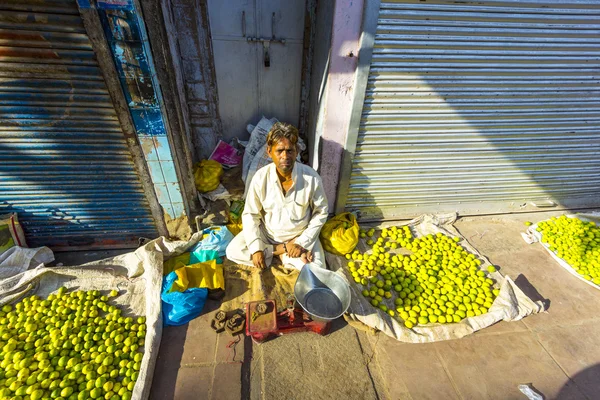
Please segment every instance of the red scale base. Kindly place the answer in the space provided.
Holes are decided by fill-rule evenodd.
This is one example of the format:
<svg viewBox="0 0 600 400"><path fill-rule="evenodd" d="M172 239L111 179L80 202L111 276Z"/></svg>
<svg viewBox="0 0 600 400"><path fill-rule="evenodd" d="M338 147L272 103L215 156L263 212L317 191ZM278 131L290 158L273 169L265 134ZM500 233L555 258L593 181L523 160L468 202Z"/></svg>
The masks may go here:
<svg viewBox="0 0 600 400"><path fill-rule="evenodd" d="M246 335L252 337L253 341L259 343L276 336L299 332L313 332L322 335L326 335L330 329L331 322L325 322L315 321L303 310L295 305L294 301L288 301L288 309L277 313L277 306L275 300L267 300L265 301L251 302L246 304Z"/></svg>

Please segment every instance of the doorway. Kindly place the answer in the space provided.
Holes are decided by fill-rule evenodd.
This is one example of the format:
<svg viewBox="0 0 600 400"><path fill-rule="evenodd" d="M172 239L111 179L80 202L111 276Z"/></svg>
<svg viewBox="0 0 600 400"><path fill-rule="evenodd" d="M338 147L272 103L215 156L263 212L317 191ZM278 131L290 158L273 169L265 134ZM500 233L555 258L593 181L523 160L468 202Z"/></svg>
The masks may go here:
<svg viewBox="0 0 600 400"><path fill-rule="evenodd" d="M214 58L218 98L218 108L221 120L224 140L228 141L235 137L245 140L248 136L246 129L247 124L255 124L263 115L269 118L274 117L283 122L287 122L299 126L302 79L303 42L305 23L305 0L232 0L225 2L218 0L208 0L208 11Z"/></svg>

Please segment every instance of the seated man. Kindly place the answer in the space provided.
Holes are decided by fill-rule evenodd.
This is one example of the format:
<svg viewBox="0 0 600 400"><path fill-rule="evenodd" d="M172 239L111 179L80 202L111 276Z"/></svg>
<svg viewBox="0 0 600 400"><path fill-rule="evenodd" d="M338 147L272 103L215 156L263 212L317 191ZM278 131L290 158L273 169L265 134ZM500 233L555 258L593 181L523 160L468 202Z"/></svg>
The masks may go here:
<svg viewBox="0 0 600 400"><path fill-rule="evenodd" d="M279 256L285 267L301 269L308 261L319 267L325 267L323 250L319 240L319 233L328 216L328 204L319 175L308 166L295 162L298 152L298 131L291 124L275 123L267 136L267 149L274 163L263 167L256 172L250 184L242 217L243 229L226 248L227 259L237 263L262 268L270 266L273 256Z"/></svg>

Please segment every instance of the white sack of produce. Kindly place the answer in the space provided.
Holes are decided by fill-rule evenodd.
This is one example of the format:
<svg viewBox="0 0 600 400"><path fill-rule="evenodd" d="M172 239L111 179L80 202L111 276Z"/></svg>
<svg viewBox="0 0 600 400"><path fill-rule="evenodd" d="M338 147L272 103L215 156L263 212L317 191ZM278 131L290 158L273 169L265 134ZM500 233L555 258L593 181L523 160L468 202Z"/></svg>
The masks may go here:
<svg viewBox="0 0 600 400"><path fill-rule="evenodd" d="M554 217L530 226L526 233L521 234L528 243L540 242L543 246L558 263L562 267L582 281L599 290L600 287L600 213L583 213L574 215L564 215L560 217Z"/></svg>
<svg viewBox="0 0 600 400"><path fill-rule="evenodd" d="M358 321L403 342L422 343L460 338L501 321L517 321L530 314L544 311L544 303L531 300L520 290L510 278L502 275L458 233L452 225L458 216L454 213L441 215L424 215L396 228L384 230L376 241L372 229L360 241L358 247L362 251L349 260L327 254L329 266L350 283L352 298L348 312L350 319ZM373 256L376 248L377 257Z"/></svg>
<svg viewBox="0 0 600 400"><path fill-rule="evenodd" d="M198 242L201 236L195 235L190 242L170 242L162 238L151 241L133 252L76 267L23 267L23 271L0 280L0 306L6 306L0 315L1 342L0 371L4 385L0 391L9 390L14 397L16 391L25 392L31 399L48 397L56 390L65 398L76 398L79 392L85 391L89 398L132 399L148 399L162 332L161 295L163 259L182 253ZM15 306L22 311L26 307L33 311L16 313ZM18 336L10 337L4 333L16 331ZM80 326L86 326L86 332L82 333ZM0 271L7 265L0 263ZM38 319L45 314L44 321Z"/></svg>

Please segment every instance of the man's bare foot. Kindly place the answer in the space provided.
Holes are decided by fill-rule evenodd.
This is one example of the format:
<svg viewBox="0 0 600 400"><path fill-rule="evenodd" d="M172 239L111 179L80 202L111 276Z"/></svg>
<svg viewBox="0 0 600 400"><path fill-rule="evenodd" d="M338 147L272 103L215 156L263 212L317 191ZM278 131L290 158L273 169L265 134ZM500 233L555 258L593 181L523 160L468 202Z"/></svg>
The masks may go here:
<svg viewBox="0 0 600 400"><path fill-rule="evenodd" d="M307 254L306 252L301 254L300 258L304 264L308 264L310 261L308 259Z"/></svg>
<svg viewBox="0 0 600 400"><path fill-rule="evenodd" d="M314 255L311 251L307 251L306 254L307 259L310 263L311 262L314 260Z"/></svg>
<svg viewBox="0 0 600 400"><path fill-rule="evenodd" d="M308 251L307 251L303 253L302 253L300 257L302 261L302 262L306 264L311 262L314 260L314 256L312 252Z"/></svg>

